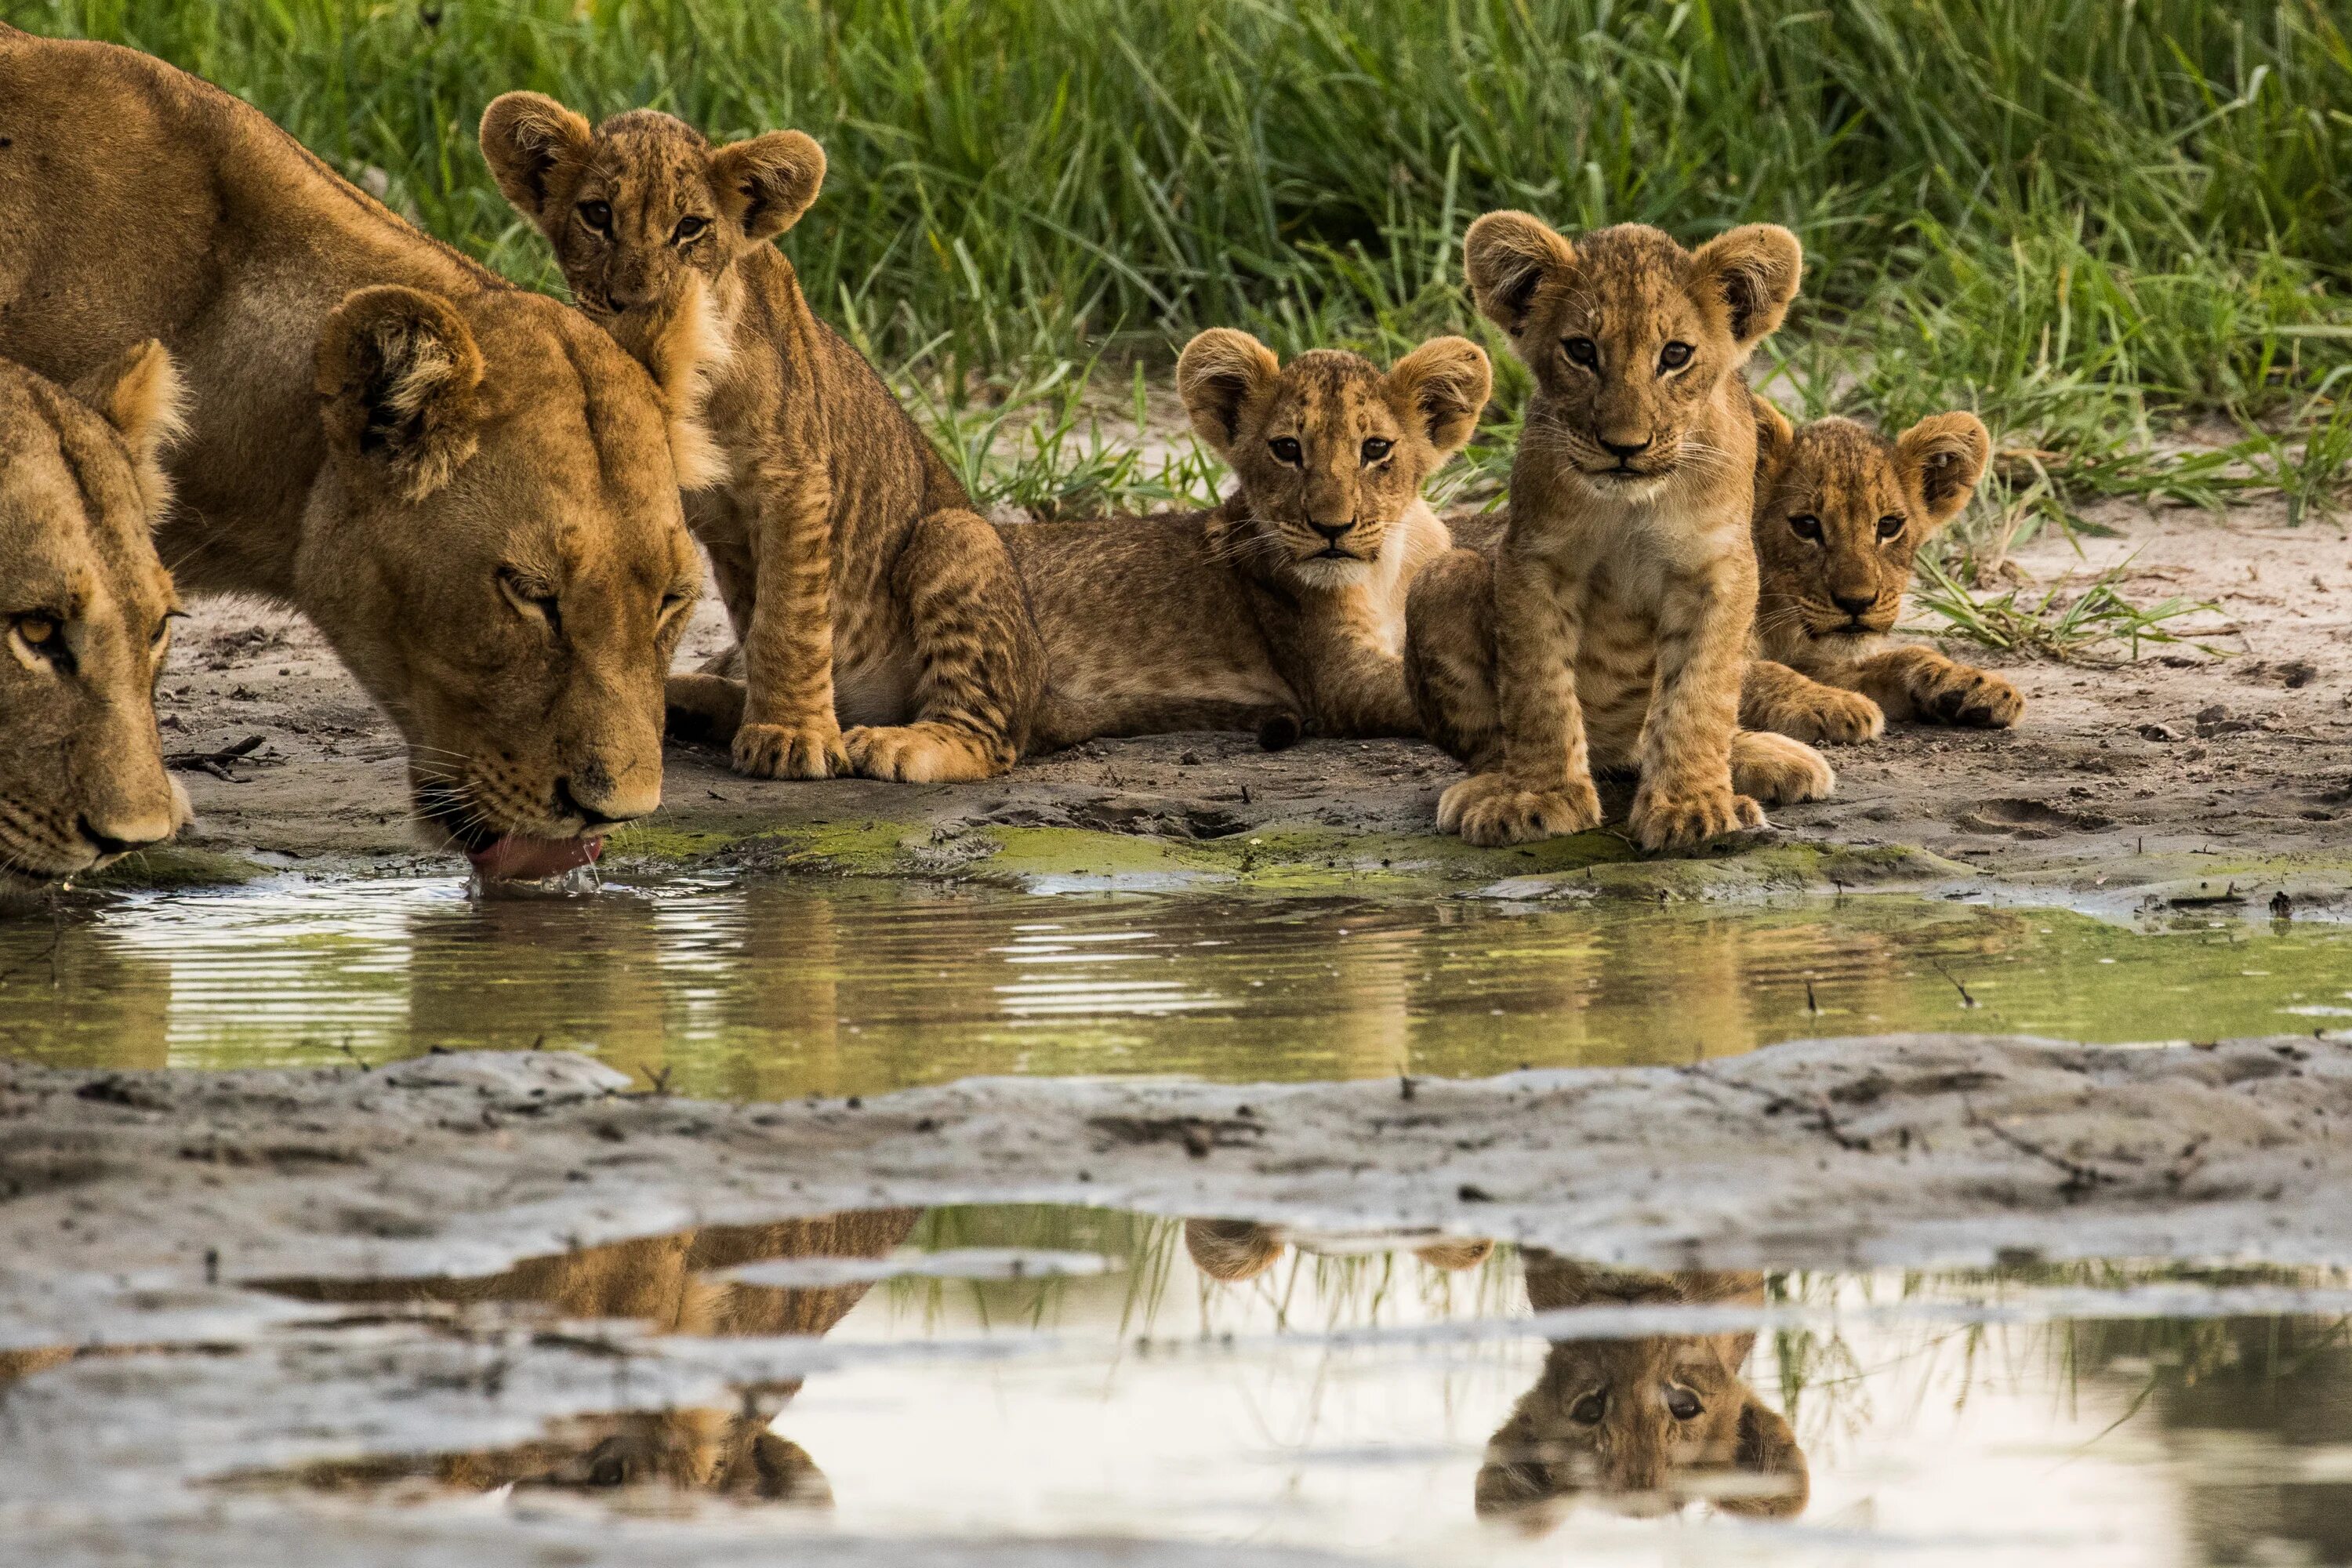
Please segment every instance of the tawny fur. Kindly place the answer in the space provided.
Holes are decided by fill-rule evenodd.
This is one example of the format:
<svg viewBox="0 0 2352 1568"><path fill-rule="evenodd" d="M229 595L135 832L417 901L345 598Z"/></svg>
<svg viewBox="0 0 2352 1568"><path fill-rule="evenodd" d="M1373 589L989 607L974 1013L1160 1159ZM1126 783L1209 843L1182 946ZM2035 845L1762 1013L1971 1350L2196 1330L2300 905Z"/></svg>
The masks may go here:
<svg viewBox="0 0 2352 1568"><path fill-rule="evenodd" d="M170 837L186 816L186 804L162 762L152 691L166 656L175 595L152 540L169 497L158 459L178 427L177 382L168 353L152 341L135 345L69 392L10 363L0 360L0 899L13 898Z"/></svg>
<svg viewBox="0 0 2352 1568"><path fill-rule="evenodd" d="M1197 336L1180 357L1178 381L1194 427L1234 472L1235 488L1215 510L1190 515L1014 525L1005 531L1045 639L1049 676L1036 738L1041 751L1094 738L1195 729L1249 729L1274 744L1303 732L1341 737L1419 734L1402 665L1405 595L1413 574L1449 545L1448 532L1421 497L1424 482L1469 439L1491 386L1485 353L1463 338L1433 339L1385 373L1354 353L1310 352L1286 367L1248 334L1219 328Z"/></svg>
<svg viewBox="0 0 2352 1568"><path fill-rule="evenodd" d="M511 92L492 102L481 124L482 151L510 201L546 235L579 304L626 340L635 321L706 290L725 352L711 373L707 413L724 470L716 487L688 498L688 522L708 551L743 656L746 681L739 688L714 670L673 679L670 700L682 725L730 737L736 768L756 777L821 778L846 772L910 782L978 779L1008 770L1027 749L1045 665L1036 630L1003 544L863 356L810 310L791 263L772 244L816 198L824 154L808 136L786 130L714 150L696 130L668 115L639 110L594 126L549 98Z"/></svg>
<svg viewBox="0 0 2352 1568"><path fill-rule="evenodd" d="M1457 550L1424 571L1409 597L1407 670L1425 732L1474 769L1440 800L1439 826L1483 846L1516 843L1591 828L1601 820L1594 769L1639 772L1629 826L1643 848L1683 848L1763 821L1758 802L1821 798L1834 778L1817 752L1782 737L1738 731L1738 693L1755 605L1757 570L1748 535L1755 450L1754 417L1738 371L1754 346L1777 327L1798 287L1801 253L1785 229L1750 225L1690 253L1654 228L1622 225L1570 243L1528 215L1501 212L1478 220L1465 238L1466 270L1480 310L1505 331L1538 381L1514 466L1508 521L1490 552Z"/></svg>
<svg viewBox="0 0 2352 1568"><path fill-rule="evenodd" d="M157 540L184 592L260 595L304 611L404 733L415 802L435 839L475 850L508 834L569 838L654 809L660 795L662 678L699 581L673 473L672 432L683 421L643 368L576 311L508 284L415 229L339 177L251 107L159 60L117 47L0 30L0 350L59 380L75 380L150 337L170 349L185 385L188 433L166 463L177 498ZM662 376L691 345L673 333L648 347Z"/></svg>
<svg viewBox="0 0 2352 1568"><path fill-rule="evenodd" d="M1741 723L1811 742L1851 742L1877 736L1889 718L2005 729L2022 716L2023 699L2008 680L1923 646L1891 645L1918 548L1963 510L1987 466L1991 441L1980 421L1964 411L1930 416L1891 442L1846 419L1828 418L1794 429L1774 405L1756 397L1759 449L1753 539L1760 576L1754 652L1742 686Z"/></svg>

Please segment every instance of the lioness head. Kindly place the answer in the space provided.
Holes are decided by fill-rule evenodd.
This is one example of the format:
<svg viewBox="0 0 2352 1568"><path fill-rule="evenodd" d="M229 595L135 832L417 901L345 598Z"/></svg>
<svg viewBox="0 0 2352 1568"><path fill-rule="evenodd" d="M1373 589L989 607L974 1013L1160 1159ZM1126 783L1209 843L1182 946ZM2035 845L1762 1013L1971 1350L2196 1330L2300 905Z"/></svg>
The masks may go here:
<svg viewBox="0 0 2352 1568"><path fill-rule="evenodd" d="M152 697L176 601L150 535L169 497L157 455L177 426L178 380L162 346L145 342L68 393L16 366L0 362L0 898L21 894L170 837L186 816L185 800L163 766Z"/></svg>
<svg viewBox="0 0 2352 1568"><path fill-rule="evenodd" d="M554 100L534 93L510 91L489 104L479 128L485 159L509 200L548 237L572 294L584 310L606 321L676 300L692 283L716 284L741 254L789 229L814 201L825 172L825 156L814 140L797 131L779 131L716 149L693 127L660 110L633 110L594 126Z"/></svg>
<svg viewBox="0 0 2352 1568"><path fill-rule="evenodd" d="M1482 349L1461 337L1438 337L1414 350L1385 373L1356 353L1311 351L1284 368L1272 352L1247 332L1214 328L1193 338L1180 356L1177 383L1195 432L1230 466L1241 488L1234 518L1249 558L1312 587L1339 587L1361 579L1378 560L1390 530L1420 498L1424 482L1469 440L1490 392L1492 370Z"/></svg>
<svg viewBox="0 0 2352 1568"><path fill-rule="evenodd" d="M654 387L611 335L552 300L506 289L467 300L389 285L352 292L330 317L317 352L316 378L331 459L313 495L294 576L299 601L408 740L413 793L428 834L494 877L549 876L594 858L604 828L652 812L660 799L664 675L701 586L699 563L684 523L678 484L698 480L705 445L692 416L705 351L700 320L686 313L648 321L634 344Z"/></svg>
<svg viewBox="0 0 2352 1568"><path fill-rule="evenodd" d="M1627 500L1647 500L1678 473L1719 479L1728 457L1708 435L1708 416L1756 345L1779 326L1799 289L1802 252L1793 234L1772 225L1750 225L1731 230L1691 252L1656 228L1620 225L1570 241L1530 215L1506 211L1481 216L1465 236L1465 269L1479 310L1506 332L1544 394L1530 416L1526 440L1550 444L1560 463L1594 493Z"/></svg>
<svg viewBox="0 0 2352 1568"><path fill-rule="evenodd" d="M1917 548L1964 508L1985 469L1991 447L1989 433L1975 415L1960 411L1929 416L1889 442L1846 418L1824 418L1796 430L1773 404L1755 397L1759 447L1753 534L1759 572L1759 626L1768 640L1796 636L1815 639L1873 636L1888 631L1899 616Z"/></svg>

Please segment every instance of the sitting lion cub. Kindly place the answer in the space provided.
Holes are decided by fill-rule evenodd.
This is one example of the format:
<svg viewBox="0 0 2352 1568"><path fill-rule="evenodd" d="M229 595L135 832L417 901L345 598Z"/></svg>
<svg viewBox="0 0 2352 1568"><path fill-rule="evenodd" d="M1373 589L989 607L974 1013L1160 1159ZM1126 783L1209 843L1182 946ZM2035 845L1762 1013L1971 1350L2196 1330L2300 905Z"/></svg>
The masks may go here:
<svg viewBox="0 0 2352 1568"><path fill-rule="evenodd" d="M1354 353L1318 350L1282 367L1272 352L1245 332L1218 328L1197 335L1181 354L1177 380L1193 427L1233 468L1237 488L1211 512L1116 521L1018 524L1005 531L1046 641L1048 680L1036 738L1041 750L1089 739L1193 729L1253 729L1271 746L1307 731L1329 736L1411 736L1420 732L1401 664L1405 591L1418 568L1448 548L1449 533L1421 496L1424 482L1468 441L1489 394L1492 370L1482 349L1462 338L1435 338L1383 372Z"/></svg>
<svg viewBox="0 0 2352 1568"><path fill-rule="evenodd" d="M757 777L819 778L847 772L906 783L971 780L1004 773L1024 752L1043 674L1043 649L1003 544L863 356L811 312L791 263L769 242L791 227L815 199L826 165L819 144L800 132L776 132L716 149L684 121L654 110L626 112L598 126L542 95L514 91L491 102L480 125L481 150L506 195L549 239L578 303L619 331L673 310L704 279L729 351L712 373L706 416L723 450L727 475L718 489L688 495L688 524L707 547L746 662L747 690L711 673L672 678L672 709L730 728L737 770Z"/></svg>
<svg viewBox="0 0 2352 1568"><path fill-rule="evenodd" d="M1620 225L1571 243L1529 215L1503 211L1478 219L1465 237L1466 272L1479 310L1505 331L1538 381L1513 468L1509 522L1491 555L1456 550L1423 572L1410 597L1407 664L1425 733L1475 770L1441 797L1438 826L1481 846L1524 842L1594 827L1601 818L1592 770L1639 768L1630 828L1643 848L1685 847L1763 821L1757 798L1793 802L1826 796L1834 776L1817 752L1785 737L1738 730L1738 700L1756 600L1757 569L1750 542L1756 423L1738 367L1781 320L1798 288L1802 257L1794 236L1774 226L1746 226L1690 252L1654 227Z"/></svg>
<svg viewBox="0 0 2352 1568"><path fill-rule="evenodd" d="M7 650L0 661L0 902L170 837L187 816L186 800L163 769L152 698L177 601L151 537L169 496L158 452L178 430L178 380L163 346L149 340L68 392L9 362L0 360L0 635Z"/></svg>
<svg viewBox="0 0 2352 1568"><path fill-rule="evenodd" d="M1879 735L1886 719L1925 719L1987 728L2008 728L2022 714L2023 699L2007 680L1920 646L1885 647L1885 637L1899 617L1916 549L1963 509L1985 469L1991 441L1981 421L1965 411L1930 416L1889 442L1846 419L1826 417L1796 430L1772 403L1755 397L1759 450L1753 540L1761 577L1753 658L1742 684L1741 723L1817 743L1859 740Z"/></svg>

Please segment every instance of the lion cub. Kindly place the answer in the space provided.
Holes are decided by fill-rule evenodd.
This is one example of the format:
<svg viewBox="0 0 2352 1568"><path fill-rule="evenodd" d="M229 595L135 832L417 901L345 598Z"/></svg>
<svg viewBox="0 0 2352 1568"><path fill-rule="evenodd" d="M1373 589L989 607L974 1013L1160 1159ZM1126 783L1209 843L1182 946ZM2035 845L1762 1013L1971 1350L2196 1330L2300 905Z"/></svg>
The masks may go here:
<svg viewBox="0 0 2352 1568"><path fill-rule="evenodd" d="M552 100L518 91L492 101L480 126L482 152L506 195L547 237L581 307L624 336L707 297L729 350L711 373L706 416L723 450L727 478L714 489L688 495L688 525L707 547L747 665L747 690L711 673L672 678L672 708L732 728L734 766L753 777L820 778L845 772L912 783L979 779L1009 770L1025 749L1044 669L1042 647L1004 545L864 357L811 312L789 260L769 242L791 227L816 197L826 163L819 144L800 132L776 132L714 150L697 131L667 114L638 110L594 126Z"/></svg>
<svg viewBox="0 0 2352 1568"><path fill-rule="evenodd" d="M1011 525L1005 531L1045 637L1049 675L1036 737L1041 750L1094 738L1192 729L1253 729L1271 746L1307 731L1331 736L1415 735L1419 732L1401 660L1406 589L1418 569L1449 547L1448 531L1422 498L1423 483L1468 441L1491 389L1491 365L1476 344L1449 336L1422 345L1385 373L1354 353L1317 350L1286 366L1248 333L1218 328L1195 336L1179 358L1178 384L1193 426L1234 472L1235 489L1207 514Z"/></svg>
<svg viewBox="0 0 2352 1568"><path fill-rule="evenodd" d="M1795 429L1777 407L1760 396L1754 399L1759 447L1753 541L1761 577L1753 658L1743 683L1740 722L1809 742L1846 742L1877 736L1886 719L1926 719L1988 728L2008 728L2023 713L2023 699L2009 681L1921 646L1885 647L1885 638L1900 616L1916 550L1963 509L1984 471L1990 451L1990 435L1975 415L1957 411L1925 417L1891 443L1846 419L1826 418Z"/></svg>
<svg viewBox="0 0 2352 1568"><path fill-rule="evenodd" d="M166 352L152 340L135 346L68 392L8 361L0 361L0 902L170 837L189 815L184 796L163 769L152 699L177 599L151 537L169 498L159 451L179 429L177 378Z"/></svg>
<svg viewBox="0 0 2352 1568"><path fill-rule="evenodd" d="M1438 826L1478 845L1508 844L1586 830L1601 820L1592 770L1639 768L1630 829L1643 848L1686 847L1764 820L1756 798L1790 802L1826 796L1834 776L1817 752L1788 738L1738 730L1738 701L1758 588L1749 533L1757 435L1740 364L1780 323L1799 286L1802 253L1789 231L1763 224L1735 229L1691 253L1654 227L1620 225L1571 243L1530 215L1503 211L1478 219L1465 237L1465 269L1480 310L1505 331L1538 381L1513 468L1509 521L1491 554L1458 549L1427 569L1410 593L1407 665L1425 733L1475 770L1441 797Z"/></svg>

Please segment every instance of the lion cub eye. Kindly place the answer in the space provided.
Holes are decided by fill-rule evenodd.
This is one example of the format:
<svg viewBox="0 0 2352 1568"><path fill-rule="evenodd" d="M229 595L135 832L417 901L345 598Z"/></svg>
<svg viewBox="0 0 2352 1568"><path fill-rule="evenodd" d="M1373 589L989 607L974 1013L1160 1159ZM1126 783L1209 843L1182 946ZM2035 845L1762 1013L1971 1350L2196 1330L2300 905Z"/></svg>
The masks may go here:
<svg viewBox="0 0 2352 1568"><path fill-rule="evenodd" d="M1375 437L1366 439L1361 446L1361 458L1366 464L1376 463L1387 458L1392 449L1393 442L1388 439Z"/></svg>
<svg viewBox="0 0 2352 1568"><path fill-rule="evenodd" d="M1692 345L1677 341L1667 342L1661 351L1660 364L1662 369L1669 371L1681 368L1689 363L1694 353Z"/></svg>
<svg viewBox="0 0 2352 1568"><path fill-rule="evenodd" d="M1272 439L1269 444L1272 454L1278 461L1294 466L1301 464L1303 460L1302 447L1297 439L1287 437Z"/></svg>
<svg viewBox="0 0 2352 1568"><path fill-rule="evenodd" d="M1571 1419L1580 1425L1591 1426L1600 1425L1605 1415L1607 1402L1601 1394L1590 1394L1578 1400L1570 1412Z"/></svg>
<svg viewBox="0 0 2352 1568"><path fill-rule="evenodd" d="M709 228L709 220L699 216L690 215L681 218L675 227L672 237L675 243L684 245L698 237Z"/></svg>
<svg viewBox="0 0 2352 1568"><path fill-rule="evenodd" d="M1669 1412L1677 1422L1687 1422L1696 1419L1703 1412L1704 1406L1696 1395L1684 1388L1673 1387L1667 1391L1665 1401Z"/></svg>
<svg viewBox="0 0 2352 1568"><path fill-rule="evenodd" d="M1906 521L1902 516L1890 514L1878 520L1876 530L1878 539L1882 542L1895 540L1903 531Z"/></svg>
<svg viewBox="0 0 2352 1568"><path fill-rule="evenodd" d="M1822 537L1822 524L1819 518L1811 514L1794 514L1789 520L1789 526L1799 538L1818 542Z"/></svg>
<svg viewBox="0 0 2352 1568"><path fill-rule="evenodd" d="M1585 368L1598 370L1598 345L1590 337L1573 336L1563 340L1564 350L1571 362Z"/></svg>
<svg viewBox="0 0 2352 1568"><path fill-rule="evenodd" d="M606 202L600 200L591 200L579 205L577 211L583 222L592 230L607 236L611 235L612 209Z"/></svg>

